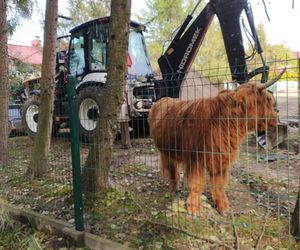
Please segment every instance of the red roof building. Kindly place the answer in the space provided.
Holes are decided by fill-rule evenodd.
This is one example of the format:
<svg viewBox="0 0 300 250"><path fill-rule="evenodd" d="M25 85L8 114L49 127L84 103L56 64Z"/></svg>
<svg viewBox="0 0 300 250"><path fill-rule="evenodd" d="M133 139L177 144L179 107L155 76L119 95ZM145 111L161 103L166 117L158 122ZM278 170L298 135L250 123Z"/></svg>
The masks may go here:
<svg viewBox="0 0 300 250"><path fill-rule="evenodd" d="M293 52L296 57L296 58L300 58L300 51L296 52Z"/></svg>
<svg viewBox="0 0 300 250"><path fill-rule="evenodd" d="M8 52L9 56L13 59L16 59L26 64L35 65L41 65L42 63L42 57L43 49L41 46L41 41L38 39L34 39L31 46L8 44Z"/></svg>

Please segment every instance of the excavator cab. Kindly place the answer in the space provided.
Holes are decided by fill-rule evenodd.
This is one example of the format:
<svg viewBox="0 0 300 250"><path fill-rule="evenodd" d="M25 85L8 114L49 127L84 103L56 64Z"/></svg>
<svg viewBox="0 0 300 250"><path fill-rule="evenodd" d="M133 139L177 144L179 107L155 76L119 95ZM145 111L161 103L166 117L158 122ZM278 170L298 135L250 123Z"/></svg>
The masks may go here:
<svg viewBox="0 0 300 250"><path fill-rule="evenodd" d="M70 32L70 44L68 54L68 73L76 76L77 82L76 88L77 94L76 100L78 107L78 113L80 124L79 128L82 138L92 138L96 127L99 114L100 97L106 99L102 92L102 87L106 84L108 55L109 31L109 17L103 17L82 24L74 28ZM131 21L128 45L128 51L127 62L128 70L126 78L127 83L124 90L124 102L122 105L119 120L123 122L131 120L135 118L147 118L149 110L156 98L155 97L153 73L146 47L143 34L145 27L139 23Z"/></svg>
<svg viewBox="0 0 300 250"><path fill-rule="evenodd" d="M80 25L70 31L71 37L69 51L69 73L76 75L80 85L84 84L85 80L90 74L95 73L99 75L100 82L105 82L105 78L107 71L107 53L109 38L108 40L109 24L109 17L104 17L102 18L96 19ZM128 57L127 59L128 73L127 77L132 78L133 76L137 78L142 77L146 78L153 75L153 73L144 39L143 32L146 28L138 23L132 21L130 24L130 28L128 48Z"/></svg>

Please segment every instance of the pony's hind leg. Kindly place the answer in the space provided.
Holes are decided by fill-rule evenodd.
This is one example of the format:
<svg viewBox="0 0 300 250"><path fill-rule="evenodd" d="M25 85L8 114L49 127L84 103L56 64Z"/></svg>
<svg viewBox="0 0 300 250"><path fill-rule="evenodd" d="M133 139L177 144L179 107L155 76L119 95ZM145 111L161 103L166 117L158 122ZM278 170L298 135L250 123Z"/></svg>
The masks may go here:
<svg viewBox="0 0 300 250"><path fill-rule="evenodd" d="M169 157L169 155L162 153L160 153L160 162L161 160L160 168L160 172L162 177L166 179L170 182L169 187L171 191L177 191L178 189L178 185L180 178L180 164L176 161L173 159Z"/></svg>

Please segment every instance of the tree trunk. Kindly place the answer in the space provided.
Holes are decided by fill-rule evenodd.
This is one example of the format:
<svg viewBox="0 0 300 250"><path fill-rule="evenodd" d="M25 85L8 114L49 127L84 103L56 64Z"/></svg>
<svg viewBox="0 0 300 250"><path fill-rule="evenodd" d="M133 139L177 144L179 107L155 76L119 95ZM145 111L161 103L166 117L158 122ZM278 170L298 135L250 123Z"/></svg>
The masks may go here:
<svg viewBox="0 0 300 250"><path fill-rule="evenodd" d="M46 9L44 35L43 61L42 66L41 92L37 133L35 137L34 149L30 164L27 173L31 179L41 176L45 170L48 163L48 156L50 147L52 124L52 120L53 104L55 83L56 45L58 0L47 0Z"/></svg>
<svg viewBox="0 0 300 250"><path fill-rule="evenodd" d="M7 8L7 4L6 0L1 0L0 3L0 54L1 52L0 61L0 128L0 166L6 166L8 159L8 129L8 114L9 92L8 66L9 62L8 60L7 37L7 17L6 12Z"/></svg>
<svg viewBox="0 0 300 250"><path fill-rule="evenodd" d="M126 81L127 69L127 60L128 42L130 18L131 0L111 0L111 14L109 28L108 61L107 72L107 82L103 90L105 98L100 105L100 118L98 122L96 135L93 143L90 148L89 154L85 164L84 174L83 178L86 191L93 192L97 191L108 186L108 178L112 154L113 135L112 131L117 120L117 115L119 114L121 105L123 102L123 93Z"/></svg>

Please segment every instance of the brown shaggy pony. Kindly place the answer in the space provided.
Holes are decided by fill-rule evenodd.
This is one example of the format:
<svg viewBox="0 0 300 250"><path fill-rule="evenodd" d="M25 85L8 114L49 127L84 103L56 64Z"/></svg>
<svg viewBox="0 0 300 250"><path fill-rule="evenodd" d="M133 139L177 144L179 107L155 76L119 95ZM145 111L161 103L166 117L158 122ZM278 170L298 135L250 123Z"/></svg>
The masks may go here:
<svg viewBox="0 0 300 250"><path fill-rule="evenodd" d="M184 169L184 173L189 190L189 194L186 202L188 212L192 214L199 214L200 208L200 195L204 190L205 183L204 174L205 169L208 170L210 178L210 186L213 198L220 214L225 215L229 210L229 203L225 190L227 183L229 168L232 163L236 161L239 146L248 132L255 131L265 131L270 128L275 127L277 123L277 114L274 110L274 98L272 94L266 90L266 87L271 85L279 79L284 71L280 75L265 85L261 84L251 83L244 84L238 87L237 90L222 90L217 97L207 98L190 101L182 101L167 97L161 99L155 103L150 111L148 120L150 127L150 134L160 152L161 168L161 175L170 180L170 189L176 191L179 182L180 164L183 163Z"/></svg>

